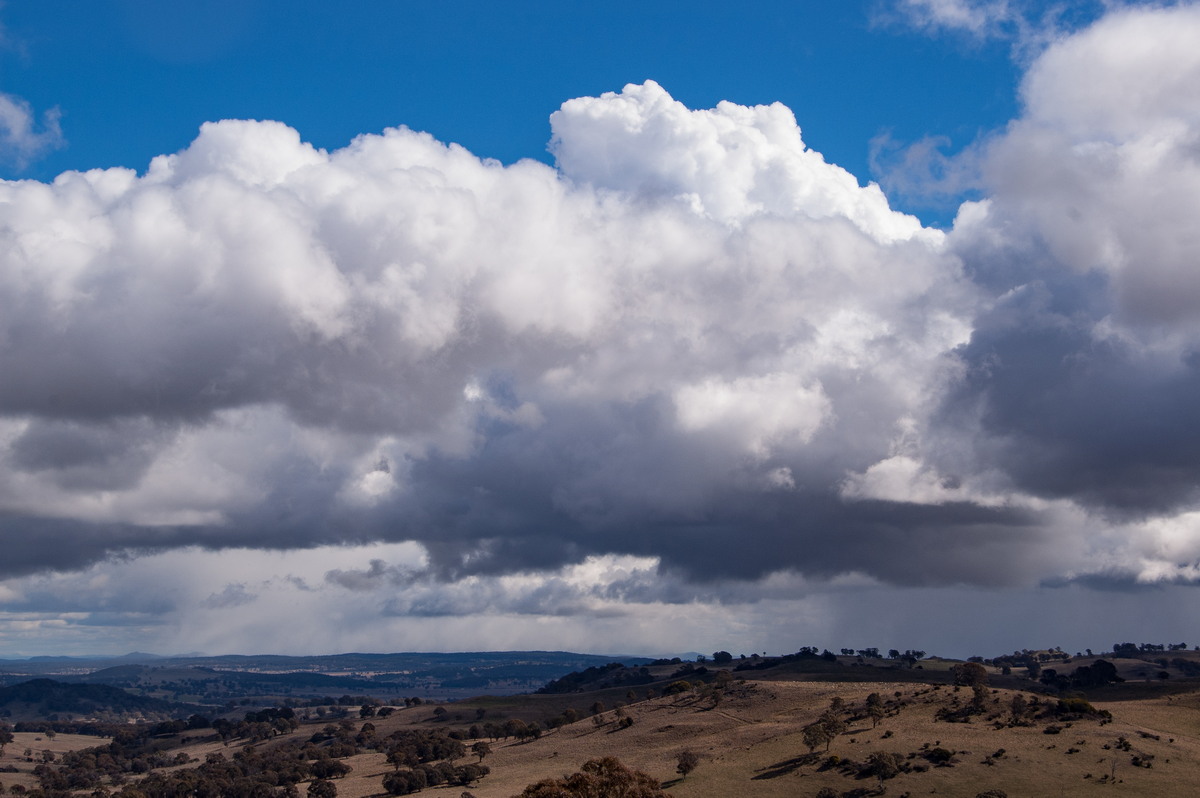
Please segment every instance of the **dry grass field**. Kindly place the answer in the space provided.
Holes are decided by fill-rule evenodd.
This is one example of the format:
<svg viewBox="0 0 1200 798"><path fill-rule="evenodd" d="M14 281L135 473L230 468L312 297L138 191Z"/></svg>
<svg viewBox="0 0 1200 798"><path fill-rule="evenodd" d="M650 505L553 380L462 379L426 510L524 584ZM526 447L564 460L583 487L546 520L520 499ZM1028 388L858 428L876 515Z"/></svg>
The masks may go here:
<svg viewBox="0 0 1200 798"><path fill-rule="evenodd" d="M951 723L934 719L937 709L949 703L954 689L902 684L770 682L746 684L712 710L710 702L691 703L662 698L628 707L634 726L616 732L612 724L598 729L586 720L529 743L500 745L488 761L494 772L471 792L478 798L507 798L535 779L571 772L589 758L609 754L660 779L676 798L726 798L730 796L813 796L823 787L868 794L880 787L878 780L849 777L821 765L831 755L861 762L876 750L902 754L908 762L928 764L919 752L940 747L955 753L951 766L904 774L884 782L888 794L972 796L989 789L1001 789L1011 797L1083 795L1196 796L1200 785L1200 696L1100 705L1113 713L1114 721L1082 720L1064 724L1060 734L1044 734L1045 722L997 730L989 722ZM836 695L851 705L861 705L873 690L892 698L898 690L904 707L873 729L868 719L855 723L831 744L829 752L809 757L800 732L803 726L815 720ZM681 781L675 771L675 755L686 748L702 756L698 768ZM1001 690L991 695L998 712L1009 705L1013 691ZM1131 765L1135 756L1151 764L1149 768ZM1130 751L1118 749L1120 738L1130 741Z"/></svg>
<svg viewBox="0 0 1200 798"><path fill-rule="evenodd" d="M44 733L13 733L13 741L6 746L0 758L0 768L11 767L17 768L17 773L6 772L0 773L0 784L7 786L20 785L28 789L35 787L39 781L31 774L36 763L40 762L44 751L50 751L56 759L64 752L78 750L104 744L105 740L92 736L72 734L57 734L51 739ZM28 762L25 754L26 750L30 751L36 762Z"/></svg>
<svg viewBox="0 0 1200 798"><path fill-rule="evenodd" d="M1200 691L1147 698L1093 703L1111 712L1112 720L1040 718L1023 727L1006 725L1014 690L988 688L984 712L965 724L937 719L938 710L971 701L971 689L911 682L751 681L732 683L718 702L691 693L634 702L621 709L633 724L619 729L614 710L605 711L598 723L586 713L597 694L487 698L446 705L444 719L438 720L432 705L423 705L371 720L380 736L404 728L468 727L482 710L487 720L544 719L573 705L583 718L530 741L492 740L492 752L484 761L492 773L469 789L476 798L510 798L534 781L575 772L586 760L609 755L660 780L675 798L813 797L825 786L840 794L905 796L938 795L971 798L986 790L1003 790L1011 798L1098 795L1190 798L1200 793ZM22 751L61 751L96 745L97 738L62 734L52 741L41 735L20 734L4 753L3 764L17 764L23 772L0 774L0 785L36 785ZM336 782L339 797L383 796L381 780L391 768L379 752L347 758L352 771ZM835 696L846 702L848 726L825 750L808 751L801 732L828 708ZM846 762L864 763L875 752L896 753L910 770L885 781L861 777ZM876 729L861 711L870 692L878 692L890 703ZM197 761L216 749L232 755L242 743L208 742L183 748ZM699 766L683 779L676 772L676 756L686 749L700 755ZM459 798L463 787L426 788L423 795ZM953 758L939 766L927 754L941 748ZM321 726L305 724L295 734L306 738ZM603 698L612 707L624 696L624 691ZM1061 727L1057 734L1045 733L1050 725Z"/></svg>

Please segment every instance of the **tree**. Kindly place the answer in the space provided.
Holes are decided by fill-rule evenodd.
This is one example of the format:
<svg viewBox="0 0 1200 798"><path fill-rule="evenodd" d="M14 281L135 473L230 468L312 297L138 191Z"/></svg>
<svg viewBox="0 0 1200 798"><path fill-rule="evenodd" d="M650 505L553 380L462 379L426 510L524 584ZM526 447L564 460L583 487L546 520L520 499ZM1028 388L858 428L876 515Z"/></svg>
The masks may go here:
<svg viewBox="0 0 1200 798"><path fill-rule="evenodd" d="M881 786L884 780L893 778L901 773L904 767L904 760L899 754L888 752L872 752L867 759L867 770L879 779Z"/></svg>
<svg viewBox="0 0 1200 798"><path fill-rule="evenodd" d="M405 795L418 791L424 787L427 783L423 773L418 771L398 771L385 775L382 782L383 788L391 795Z"/></svg>
<svg viewBox="0 0 1200 798"><path fill-rule="evenodd" d="M986 700L988 696L988 690L983 684L974 684L972 687L973 696L970 705L971 710L976 713L981 713L985 711Z"/></svg>
<svg viewBox="0 0 1200 798"><path fill-rule="evenodd" d="M986 685L988 681L988 674L986 669L983 665L973 662L966 662L955 665L951 670L955 684L965 686Z"/></svg>
<svg viewBox="0 0 1200 798"><path fill-rule="evenodd" d="M313 775L317 777L317 780L327 780L333 778L341 778L351 771L352 767L343 762L330 758L324 757L314 761L311 766Z"/></svg>
<svg viewBox="0 0 1200 798"><path fill-rule="evenodd" d="M1010 705L1011 718L1009 722L1013 725L1023 725L1025 717L1028 710L1028 702L1019 692L1012 697Z"/></svg>
<svg viewBox="0 0 1200 798"><path fill-rule="evenodd" d="M478 757L478 761L481 763L487 755L491 754L492 750L489 744L483 741L475 742L471 747L471 752Z"/></svg>
<svg viewBox="0 0 1200 798"><path fill-rule="evenodd" d="M0 725L0 756L2 756L6 746L14 741L14 735L10 728L6 725Z"/></svg>
<svg viewBox="0 0 1200 798"><path fill-rule="evenodd" d="M681 777L685 777L696 768L699 763L699 758L697 754L690 750L684 750L676 755L677 766L676 770L681 774Z"/></svg>
<svg viewBox="0 0 1200 798"><path fill-rule="evenodd" d="M824 746L827 750L832 737L821 723L818 721L805 727L802 731L803 738L806 745L811 753L819 747Z"/></svg>
<svg viewBox="0 0 1200 798"><path fill-rule="evenodd" d="M867 696L866 705L867 713L872 722L872 728L876 728L878 723L886 714L882 699L879 693L873 692Z"/></svg>
<svg viewBox="0 0 1200 798"><path fill-rule="evenodd" d="M323 779L318 779L310 783L307 792L308 798L336 798L337 794L337 787L333 782Z"/></svg>
<svg viewBox="0 0 1200 798"><path fill-rule="evenodd" d="M823 714L819 722L825 730L828 736L826 747L828 749L829 742L838 735L846 731L847 725L837 713L837 712L831 709Z"/></svg>
<svg viewBox="0 0 1200 798"><path fill-rule="evenodd" d="M713 653L712 661L716 664L723 664L732 662L733 657L728 651L718 651Z"/></svg>
<svg viewBox="0 0 1200 798"><path fill-rule="evenodd" d="M660 783L644 772L629 769L613 756L587 761L578 772L559 779L545 779L527 786L518 798L610 798L669 798L662 790Z"/></svg>

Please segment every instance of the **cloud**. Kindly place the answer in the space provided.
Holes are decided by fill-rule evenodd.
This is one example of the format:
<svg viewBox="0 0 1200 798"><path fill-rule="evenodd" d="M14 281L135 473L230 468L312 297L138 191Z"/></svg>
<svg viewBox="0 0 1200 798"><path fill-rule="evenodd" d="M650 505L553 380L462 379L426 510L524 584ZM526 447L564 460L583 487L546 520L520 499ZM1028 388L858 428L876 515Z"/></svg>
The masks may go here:
<svg viewBox="0 0 1200 798"><path fill-rule="evenodd" d="M1190 588L1175 584L1147 584L1136 590L1070 583L1023 592L956 588L897 589L853 574L828 583L808 582L782 573L756 584L733 582L703 588L657 574L652 561L603 556L550 573L480 577L460 583L424 582L410 592L384 583L369 591L351 591L320 579L331 564L345 573L373 559L403 569L416 564L416 546L374 545L284 552L178 550L131 560L102 562L73 573L31 576L7 582L9 592L26 594L26 604L0 593L0 638L8 656L55 653L152 651L165 654L197 651L311 654L361 650L503 650L545 648L656 655L720 647L738 653L789 653L802 645L901 648L917 646L951 656L990 655L1031 645L1059 645L1073 651L1129 639L1175 639L1193 612ZM243 585L257 596L253 602L221 607L203 600L232 586ZM148 591L166 600L167 606L146 603Z"/></svg>
<svg viewBox="0 0 1200 798"><path fill-rule="evenodd" d="M32 162L48 153L65 146L66 141L61 128L61 110L55 107L43 112L40 119L30 103L22 97L6 92L0 92L0 160L19 171L23 170ZM24 55L24 47L22 42L13 38L4 25L0 23L0 51L15 51Z"/></svg>
<svg viewBox="0 0 1200 798"><path fill-rule="evenodd" d="M280 122L209 122L185 151L156 158L144 173L117 168L0 185L0 441L0 488L12 613L65 605L55 579L187 554L220 567L149 610L111 592L111 612L148 612L209 636L179 648L228 650L230 640L281 640L269 620L329 600L348 629L418 630L432 648L482 618L504 618L490 639L517 648L544 619L569 638L570 617L588 618L613 634L637 612L667 623L695 605L726 624L749 605L764 620L794 599L817 617L834 594L976 591L1113 581L1162 586L1196 581L1198 310L1194 224L1200 205L1195 7L1124 10L1049 47L1026 71L1022 114L975 151L983 199L963 205L949 234L927 229L805 145L792 113L780 105L689 110L652 82L566 103L551 117L556 168L526 160L507 167L403 127L361 137L339 151L317 150ZM252 569L268 557L315 558L304 568ZM337 638L360 648L367 630Z"/></svg>
<svg viewBox="0 0 1200 798"><path fill-rule="evenodd" d="M958 36L976 47L993 41L1008 42L1013 60L1027 67L1048 49L1107 16L1126 10L1151 11L1190 5L1190 0L1064 0L1052 3L1035 2L1031 0L891 0L877 8L873 18L876 24L911 28L932 36Z"/></svg>
<svg viewBox="0 0 1200 798"><path fill-rule="evenodd" d="M242 606L253 603L259 596L248 591L245 584L239 583L227 584L220 593L211 594L208 598L201 602L201 606L206 608L219 609Z"/></svg>
<svg viewBox="0 0 1200 798"><path fill-rule="evenodd" d="M989 199L964 206L949 240L952 248L962 253L976 283L990 286L997 300L977 318L971 342L961 350L966 371L947 401L945 421L975 429L972 458L1000 466L1022 490L1046 497L1068 497L1094 510L1123 518L1167 516L1192 509L1197 501L1195 389L1200 308L1194 264L1200 241L1190 220L1200 209L1200 154L1194 129L1200 116L1200 62L1187 42L1200 32L1200 7L1119 12L1051 49L1030 69L1021 89L1026 111L989 149L985 165Z"/></svg>
<svg viewBox="0 0 1200 798"><path fill-rule="evenodd" d="M186 151L156 159L144 175L121 169L64 174L52 184L3 183L6 268L0 287L7 308L0 430L10 443L1 459L0 501L17 518L71 522L91 542L90 555L191 545L287 548L376 539L421 541L440 577L552 567L609 552L658 557L687 573L718 572L701 552L680 554L675 529L719 538L744 523L757 524L775 555L745 555L736 570L747 578L800 562L807 525L846 514L830 491L847 469L867 467L942 377L945 353L965 339L973 295L937 232L889 209L883 195L806 148L791 113L781 106L689 111L654 83L567 103L552 119L559 170L529 161L506 167L400 127L333 153L316 150L279 122L207 123ZM55 548L44 547L9 570L79 566Z"/></svg>
<svg viewBox="0 0 1200 798"><path fill-rule="evenodd" d="M965 32L978 37L998 35L1003 27L1014 20L1016 12L1007 0L898 0L897 10L908 23L920 29L958 31Z"/></svg>
<svg viewBox="0 0 1200 798"><path fill-rule="evenodd" d="M61 112L56 108L44 111L39 122L31 106L26 100L8 93L0 93L0 157L19 169L25 168L29 163L47 153L65 146L65 140L61 128Z"/></svg>
<svg viewBox="0 0 1200 798"><path fill-rule="evenodd" d="M904 200L909 207L925 207L954 212L966 197L978 198L983 182L980 172L982 155L988 143L988 137L981 137L956 152L951 152L952 140L945 136L926 136L912 143L897 141L885 130L870 141L869 168L889 197Z"/></svg>

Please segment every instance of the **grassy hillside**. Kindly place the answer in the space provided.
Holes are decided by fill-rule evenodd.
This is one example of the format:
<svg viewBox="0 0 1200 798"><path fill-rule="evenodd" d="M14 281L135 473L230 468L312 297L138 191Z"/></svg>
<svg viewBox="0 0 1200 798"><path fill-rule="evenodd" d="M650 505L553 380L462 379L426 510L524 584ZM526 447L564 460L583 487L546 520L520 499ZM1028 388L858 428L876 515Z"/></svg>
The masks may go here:
<svg viewBox="0 0 1200 798"><path fill-rule="evenodd" d="M659 779L675 798L724 798L728 796L815 796L824 787L843 795L918 795L972 796L996 788L1016 797L1106 794L1130 796L1193 796L1200 777L1200 693L1177 681L1168 690L1155 680L1139 694L1129 682L1100 690L1090 698L1097 713L1079 712L1087 702L1060 704L1058 697L1001 687L980 689L907 681L886 681L888 670L878 669L876 682L863 678L872 668L847 668L855 680L796 680L772 671L770 680L730 680L721 690L705 684L673 695L661 695L673 674L668 666L648 688L611 687L598 691L476 699L444 705L424 704L365 719L354 716L340 720L342 739L360 736L367 721L376 740L409 729L454 731L464 736L518 720L543 722L573 709L580 720L543 732L538 739L488 738L492 751L483 761L492 772L468 788L476 798L509 798L531 782L576 771L588 759L610 755ZM210 729L157 737L147 743L161 762L189 762L158 770L194 768L213 753L234 761L249 752L247 740L220 741ZM342 798L384 795L382 777L393 770L384 752L347 749L338 758L352 769L334 782ZM319 739L314 752L336 743L329 717L259 741L254 749L259 754L276 746ZM842 732L810 752L802 732L833 705L840 698ZM0 773L0 784L34 786L33 763L24 760L19 744L9 744L0 766L17 766L18 774ZM899 772L883 781L864 767L880 754L891 754ZM682 780L676 772L676 757L686 749L700 755L698 767ZM880 694L883 713L873 721L865 710L870 693ZM417 794L458 797L464 787L437 787ZM1026 707L1014 725L1014 697ZM606 707L597 717L590 712L597 701ZM468 753L458 764L476 759Z"/></svg>

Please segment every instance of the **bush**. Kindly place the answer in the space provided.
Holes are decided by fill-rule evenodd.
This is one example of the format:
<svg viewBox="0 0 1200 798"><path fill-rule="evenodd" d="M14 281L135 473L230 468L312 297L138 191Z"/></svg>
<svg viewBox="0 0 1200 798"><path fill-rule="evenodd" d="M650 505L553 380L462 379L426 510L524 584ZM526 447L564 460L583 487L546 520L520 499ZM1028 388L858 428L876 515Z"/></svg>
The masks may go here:
<svg viewBox="0 0 1200 798"><path fill-rule="evenodd" d="M1085 699L1077 697L1067 697L1059 700L1056 706L1056 714L1060 716L1071 715L1099 717L1111 717L1111 713L1106 710L1098 710Z"/></svg>
<svg viewBox="0 0 1200 798"><path fill-rule="evenodd" d="M953 760L954 752L941 747L935 747L923 753L924 758L934 765L941 766L949 766Z"/></svg>

